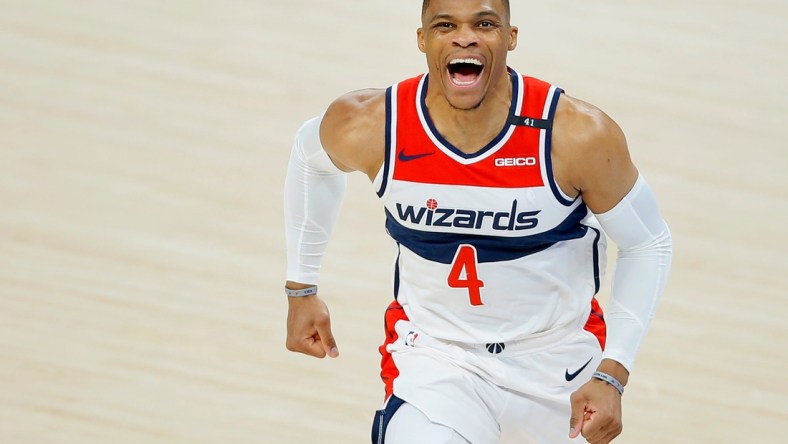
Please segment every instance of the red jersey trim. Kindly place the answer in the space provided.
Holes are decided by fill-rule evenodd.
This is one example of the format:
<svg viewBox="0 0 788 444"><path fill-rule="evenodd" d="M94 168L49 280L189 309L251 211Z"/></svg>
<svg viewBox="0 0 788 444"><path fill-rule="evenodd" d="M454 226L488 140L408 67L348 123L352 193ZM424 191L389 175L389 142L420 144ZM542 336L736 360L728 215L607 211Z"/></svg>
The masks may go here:
<svg viewBox="0 0 788 444"><path fill-rule="evenodd" d="M464 158L458 155L458 150L439 137L426 111L424 101L428 76L423 75L398 83L396 93L391 99L390 133L387 138L391 151L387 153L387 161L394 165L390 174L391 180L430 184L504 188L520 188L544 186L543 167L543 142L545 129L515 125L509 120L495 139L476 153L469 155L460 152ZM550 113L545 110L549 105L548 95L551 88L550 84L533 78L521 76L512 71L514 81L511 113L538 118Z"/></svg>

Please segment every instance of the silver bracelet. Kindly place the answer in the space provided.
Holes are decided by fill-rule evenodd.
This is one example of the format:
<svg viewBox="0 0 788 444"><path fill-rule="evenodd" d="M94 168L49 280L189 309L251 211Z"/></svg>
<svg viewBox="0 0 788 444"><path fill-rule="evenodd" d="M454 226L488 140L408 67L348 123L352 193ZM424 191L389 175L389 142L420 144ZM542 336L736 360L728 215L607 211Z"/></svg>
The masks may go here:
<svg viewBox="0 0 788 444"><path fill-rule="evenodd" d="M303 297L317 294L318 287L316 285L298 290L288 289L290 288L285 287L285 292L288 297Z"/></svg>
<svg viewBox="0 0 788 444"><path fill-rule="evenodd" d="M615 377L603 372L597 371L593 374L593 378L601 380L609 384L615 388L622 396L624 392L624 387Z"/></svg>

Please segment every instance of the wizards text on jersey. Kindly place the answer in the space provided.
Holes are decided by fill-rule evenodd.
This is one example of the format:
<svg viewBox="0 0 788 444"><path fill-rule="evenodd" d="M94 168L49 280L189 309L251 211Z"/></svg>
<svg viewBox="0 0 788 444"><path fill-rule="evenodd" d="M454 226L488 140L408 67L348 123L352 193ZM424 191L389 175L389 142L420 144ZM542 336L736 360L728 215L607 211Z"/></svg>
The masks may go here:
<svg viewBox="0 0 788 444"><path fill-rule="evenodd" d="M417 208L412 205L404 206L400 203L396 203L397 215L401 221L419 225L438 227L454 227L480 230L489 227L498 231L515 231L533 229L539 224L537 216L542 210L518 211L518 201L513 199L510 210L506 211L495 211L475 210L456 208L438 208L436 202L432 199L427 203L436 208L430 208L423 206Z"/></svg>

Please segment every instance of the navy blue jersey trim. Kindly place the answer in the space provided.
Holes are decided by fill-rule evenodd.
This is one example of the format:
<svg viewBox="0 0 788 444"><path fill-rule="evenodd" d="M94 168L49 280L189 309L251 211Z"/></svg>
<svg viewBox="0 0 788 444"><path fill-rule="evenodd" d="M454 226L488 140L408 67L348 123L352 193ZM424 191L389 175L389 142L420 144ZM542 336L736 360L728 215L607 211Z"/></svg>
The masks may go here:
<svg viewBox="0 0 788 444"><path fill-rule="evenodd" d="M378 197L382 197L384 194L388 184L389 171L391 160L390 153L396 148L391 146L391 132L397 128L393 128L392 121L394 117L392 111L392 87L388 87L386 90L386 95L385 108L386 112L385 131L385 155L383 165L383 176L380 188L377 192Z"/></svg>
<svg viewBox="0 0 788 444"><path fill-rule="evenodd" d="M593 244L593 272L595 287L594 294L596 295L599 291L601 287L600 279L599 244L601 234L599 230L593 227L587 227L594 231L595 237Z"/></svg>
<svg viewBox="0 0 788 444"><path fill-rule="evenodd" d="M426 105L426 99L429 73L423 79L424 84L421 96L419 100L423 115L431 133L436 137L439 142L456 155L465 159L472 159L480 156L494 147L504 138L511 124L507 121L497 136L490 142L480 150L471 154L464 153L449 142L440 134L434 125ZM509 114L514 116L517 112L517 104L519 96L519 84L516 72L510 70L509 74L512 82L512 96Z"/></svg>
<svg viewBox="0 0 788 444"><path fill-rule="evenodd" d="M551 149L553 124L546 130L545 139L545 166L550 187L554 195L559 202L565 206L569 206L573 204L575 200L567 200L560 191L554 177L551 155ZM554 117L558 101L563 91L561 88L556 88L552 99L547 120L553 122Z"/></svg>
<svg viewBox="0 0 788 444"><path fill-rule="evenodd" d="M579 205L563 222L554 228L543 233L518 237L509 237L436 232L418 230L405 227L386 209L386 229L393 239L426 260L445 264L449 264L453 261L457 248L463 244L469 244L475 247L479 263L506 261L521 258L544 250L561 241L581 238L586 234L588 227L579 223L587 214L587 209L585 205Z"/></svg>

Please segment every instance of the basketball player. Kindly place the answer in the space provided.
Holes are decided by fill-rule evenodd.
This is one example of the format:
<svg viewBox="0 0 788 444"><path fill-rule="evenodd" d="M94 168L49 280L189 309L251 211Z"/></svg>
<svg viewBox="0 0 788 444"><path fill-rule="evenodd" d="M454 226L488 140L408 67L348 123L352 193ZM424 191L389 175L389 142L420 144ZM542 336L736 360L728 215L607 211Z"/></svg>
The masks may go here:
<svg viewBox="0 0 788 444"><path fill-rule="evenodd" d="M671 237L648 184L632 163L622 130L605 113L546 82L522 75L507 66L507 52L516 49L518 29L511 25L508 0L424 0L417 42L427 59L428 73L399 83L387 89L357 91L338 98L321 117L306 122L297 133L285 187L288 260L286 291L289 297L287 349L318 357L339 356L326 305L316 294L320 262L339 209L345 185L345 172L360 171L369 177L386 210L386 228L397 246L393 287L394 302L386 310L386 339L381 348L385 403L374 419L372 443L403 444L571 443L581 434L588 443L609 443L622 431L621 400L634 360L664 286L671 259ZM605 319L595 299L605 267L606 234L619 246L610 306Z"/></svg>

